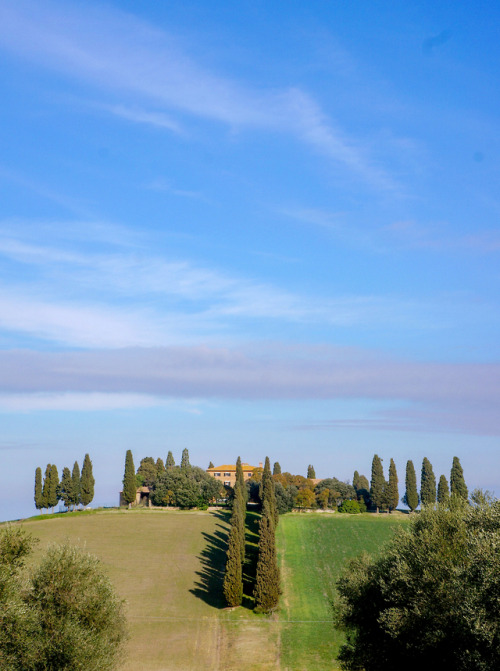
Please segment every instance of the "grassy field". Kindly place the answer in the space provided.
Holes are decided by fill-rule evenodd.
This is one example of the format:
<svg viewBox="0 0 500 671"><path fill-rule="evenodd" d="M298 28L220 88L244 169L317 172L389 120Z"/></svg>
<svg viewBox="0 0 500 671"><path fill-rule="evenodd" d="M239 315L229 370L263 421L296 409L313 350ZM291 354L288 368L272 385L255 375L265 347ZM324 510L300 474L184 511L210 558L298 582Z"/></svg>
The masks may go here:
<svg viewBox="0 0 500 671"><path fill-rule="evenodd" d="M228 527L226 514L219 512L112 511L86 515L65 515L41 521L26 521L22 525L39 540L38 553L51 542L69 540L101 558L117 590L126 601L131 635L128 645L127 663L121 671L179 671L195 669L257 671L276 669L292 671L336 668L334 661L340 637L332 627L329 606L332 583L346 559L365 549L374 553L406 517L363 515L294 514L281 517L277 535L279 559L283 575L283 594L280 610L271 617L255 615L252 611L251 584L255 565L250 560L245 568L245 595L243 607L233 610L224 608L221 590ZM248 519L247 546L251 559L257 537L257 516L249 512Z"/></svg>

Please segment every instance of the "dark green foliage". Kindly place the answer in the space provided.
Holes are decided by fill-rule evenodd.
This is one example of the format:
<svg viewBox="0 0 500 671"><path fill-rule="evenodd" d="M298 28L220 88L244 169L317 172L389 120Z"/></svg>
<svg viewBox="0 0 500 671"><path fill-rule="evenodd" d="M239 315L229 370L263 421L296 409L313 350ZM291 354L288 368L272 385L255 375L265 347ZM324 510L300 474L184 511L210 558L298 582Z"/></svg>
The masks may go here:
<svg viewBox="0 0 500 671"><path fill-rule="evenodd" d="M356 470L355 469L353 476L352 485L356 491L360 488L359 482L360 480L360 476L358 471Z"/></svg>
<svg viewBox="0 0 500 671"><path fill-rule="evenodd" d="M468 500L468 490L464 478L463 474L463 470L461 466L460 461L458 457L454 457L450 477L450 482L451 494L458 496L464 499L464 500Z"/></svg>
<svg viewBox="0 0 500 671"><path fill-rule="evenodd" d="M136 485L135 468L131 450L127 450L126 454L124 475L123 482L123 494L122 492L123 500L130 506L135 502L137 489Z"/></svg>
<svg viewBox="0 0 500 671"><path fill-rule="evenodd" d="M210 461L208 466L209 470L210 468L214 468L214 465L212 461Z"/></svg>
<svg viewBox="0 0 500 671"><path fill-rule="evenodd" d="M80 500L83 506L88 506L94 498L94 490L95 480L93 476L93 467L90 459L89 454L85 454L81 475L80 486Z"/></svg>
<svg viewBox="0 0 500 671"><path fill-rule="evenodd" d="M405 487L405 494L402 499L402 502L409 507L411 512L416 510L420 501L417 487L417 483L415 469L412 461L408 460L406 468Z"/></svg>
<svg viewBox="0 0 500 671"><path fill-rule="evenodd" d="M355 490L357 499L360 503L360 507L364 509L363 512L369 507L371 503L370 496L370 486L368 480L365 475L361 475L355 470L353 478L353 487Z"/></svg>
<svg viewBox="0 0 500 671"><path fill-rule="evenodd" d="M173 468L175 465L175 459L174 461L173 455L171 451L169 451L167 457L165 464L167 470L168 469Z"/></svg>
<svg viewBox="0 0 500 671"><path fill-rule="evenodd" d="M340 507L339 505L338 512L340 513L359 514L361 511L359 502L356 500L345 500Z"/></svg>
<svg viewBox="0 0 500 671"><path fill-rule="evenodd" d="M241 459L238 455L236 463L236 482L235 486L239 485L241 493L244 499L245 507L248 500L248 491L245 484L244 474L243 473Z"/></svg>
<svg viewBox="0 0 500 671"><path fill-rule="evenodd" d="M298 490L295 486L291 485L286 488L279 482L274 482L275 490L276 505L279 516L280 515L291 511L294 505L294 501Z"/></svg>
<svg viewBox="0 0 500 671"><path fill-rule="evenodd" d="M43 506L42 505L43 501L42 500L42 472L40 467L36 467L35 476L34 497L35 507L40 510Z"/></svg>
<svg viewBox="0 0 500 671"><path fill-rule="evenodd" d="M267 498L263 504L262 515L259 527L258 559L257 563L256 580L254 593L255 603L255 610L258 612L268 613L276 609L281 592L280 579L280 574L277 559L275 536L275 528L271 511L269 506Z"/></svg>
<svg viewBox="0 0 500 671"><path fill-rule="evenodd" d="M265 462L260 489L260 496L263 507L267 500L270 514L272 518L274 526L277 527L279 516L276 504L275 488L275 484L271 473L269 457L266 457Z"/></svg>
<svg viewBox="0 0 500 671"><path fill-rule="evenodd" d="M390 512L396 508L399 502L398 478L395 463L392 457L390 461L389 474L389 479L387 484L386 493L386 504Z"/></svg>
<svg viewBox="0 0 500 671"><path fill-rule="evenodd" d="M140 465L137 470L137 475L141 476L142 484L138 486L144 485L149 487L153 484L157 477L157 467L153 457L146 457L141 460Z"/></svg>
<svg viewBox="0 0 500 671"><path fill-rule="evenodd" d="M186 470L174 466L161 473L153 484L151 490L150 499L153 505L158 506L174 505L183 508L190 508L210 504L212 500L221 497L221 486L220 482L208 474L202 469L194 466Z"/></svg>
<svg viewBox="0 0 500 671"><path fill-rule="evenodd" d="M239 529L232 524L229 535L227 555L223 586L223 592L228 606L233 607L241 605L243 593L242 565L241 558Z"/></svg>
<svg viewBox="0 0 500 671"><path fill-rule="evenodd" d="M448 483L445 476L441 475L438 483L437 492L437 500L438 504L443 505L448 505L449 501L450 492L449 491Z"/></svg>
<svg viewBox="0 0 500 671"><path fill-rule="evenodd" d="M277 475L281 474L281 467L279 463L280 462L275 462L273 466L273 475Z"/></svg>
<svg viewBox="0 0 500 671"><path fill-rule="evenodd" d="M338 622L347 630L347 643L341 650L340 658L343 669L362 669L366 671L395 670L405 668L452 669L458 671L488 671L500 668L500 572L500 502L477 497L477 506L468 506L463 502L451 510L427 508L406 528L401 530L383 556L375 560L365 555L355 560L345 571L337 586L341 599L337 606Z"/></svg>
<svg viewBox="0 0 500 671"><path fill-rule="evenodd" d="M356 491L353 486L336 478L327 478L318 483L314 488L315 495L319 495L323 491L328 490L328 507L338 507L346 500L356 499Z"/></svg>
<svg viewBox="0 0 500 671"><path fill-rule="evenodd" d="M126 637L124 609L97 560L69 546L52 546L47 552L40 565L27 575L23 571L24 558L30 553L33 542L18 529L7 528L0 531L0 668L4 671L112 671L120 660L121 645Z"/></svg>
<svg viewBox="0 0 500 671"><path fill-rule="evenodd" d="M372 504L376 509L378 514L380 508L384 507L386 500L386 492L385 494L386 483L383 471L382 460L375 453L372 463L372 473L370 487L370 497Z"/></svg>
<svg viewBox="0 0 500 671"><path fill-rule="evenodd" d="M161 473L165 472L165 465L162 459L160 458L158 458L156 462L156 472L158 477Z"/></svg>
<svg viewBox="0 0 500 671"><path fill-rule="evenodd" d="M57 466L53 464L51 467L50 480L50 484L48 492L48 506L52 508L52 512L59 501L59 493L58 495L59 487L59 478Z"/></svg>
<svg viewBox="0 0 500 671"><path fill-rule="evenodd" d="M47 464L43 482L42 492L40 501L41 505L41 508L44 508L48 510L49 506L49 496L51 473L51 464Z"/></svg>
<svg viewBox="0 0 500 671"><path fill-rule="evenodd" d="M73 499L73 495L72 491L73 483L71 473L68 467L64 467L62 472L62 476L61 480L59 484L59 497L63 502L66 508L68 508L72 505Z"/></svg>
<svg viewBox="0 0 500 671"><path fill-rule="evenodd" d="M432 466L429 460L425 456L422 463L421 482L421 487L420 498L423 506L433 506L436 502L436 481Z"/></svg>
<svg viewBox="0 0 500 671"><path fill-rule="evenodd" d="M313 466L313 465L309 464L307 470L307 478L310 479L315 479L316 477L315 470Z"/></svg>
<svg viewBox="0 0 500 671"><path fill-rule="evenodd" d="M75 461L72 471L72 504L77 507L80 503L80 494L81 484L80 469L77 461Z"/></svg>
<svg viewBox="0 0 500 671"><path fill-rule="evenodd" d="M184 448L182 452L181 463L181 468L185 470L189 469L190 465L189 458L189 453L187 448Z"/></svg>
<svg viewBox="0 0 500 671"><path fill-rule="evenodd" d="M244 499L240 484L236 482L231 522L232 528L234 528L239 540L240 552L240 560L243 565L245 559L245 529L246 507L246 503Z"/></svg>

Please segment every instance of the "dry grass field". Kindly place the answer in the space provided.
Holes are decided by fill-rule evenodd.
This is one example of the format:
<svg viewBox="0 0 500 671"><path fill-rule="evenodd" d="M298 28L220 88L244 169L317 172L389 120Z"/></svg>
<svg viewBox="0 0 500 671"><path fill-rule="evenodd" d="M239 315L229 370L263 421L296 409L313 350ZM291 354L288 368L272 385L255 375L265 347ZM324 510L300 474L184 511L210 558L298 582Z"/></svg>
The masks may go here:
<svg viewBox="0 0 500 671"><path fill-rule="evenodd" d="M195 669L257 671L272 669L287 671L333 669L340 636L332 627L328 601L332 582L346 559L364 549L376 551L402 520L395 516L349 516L310 514L288 515L281 518L277 536L280 561L283 575L283 594L280 611L270 617L254 615L251 600L246 596L243 607L233 610L224 608L221 586L228 526L224 513L132 510L58 516L51 519L23 522L24 528L40 539L38 553L51 542L71 541L100 558L120 595L126 600L130 631L126 663L121 671L190 671ZM248 540L256 540L250 532Z"/></svg>

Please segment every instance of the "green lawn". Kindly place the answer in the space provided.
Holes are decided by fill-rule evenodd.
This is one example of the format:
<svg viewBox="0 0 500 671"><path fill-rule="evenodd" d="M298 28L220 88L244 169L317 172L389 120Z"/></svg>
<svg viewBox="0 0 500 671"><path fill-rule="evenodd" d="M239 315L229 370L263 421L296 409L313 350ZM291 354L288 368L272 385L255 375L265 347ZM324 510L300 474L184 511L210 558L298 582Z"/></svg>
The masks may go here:
<svg viewBox="0 0 500 671"><path fill-rule="evenodd" d="M278 549L283 580L283 592L279 616L281 624L281 670L314 670L335 669L334 660L343 636L333 628L330 606L335 581L346 561L364 550L376 554L382 545L392 537L395 528L409 519L402 515L363 515L313 514L285 515L280 520L277 536Z"/></svg>
<svg viewBox="0 0 500 671"><path fill-rule="evenodd" d="M127 662L120 671L240 670L244 671L332 669L339 638L332 627L328 601L331 594L331 585L346 559L365 549L375 552L405 517L362 515L294 514L281 517L277 535L279 555L283 576L283 594L280 610L271 617L255 615L252 611L251 584L254 568L251 558L257 539L256 514L250 512L247 517L247 547L250 557L244 571L246 580L244 606L234 610L224 608L221 590L229 516L223 513L132 510L65 515L39 521L26 521L22 525L40 541L37 552L43 550L49 542L70 540L100 558L119 593L126 599L131 638L128 644Z"/></svg>

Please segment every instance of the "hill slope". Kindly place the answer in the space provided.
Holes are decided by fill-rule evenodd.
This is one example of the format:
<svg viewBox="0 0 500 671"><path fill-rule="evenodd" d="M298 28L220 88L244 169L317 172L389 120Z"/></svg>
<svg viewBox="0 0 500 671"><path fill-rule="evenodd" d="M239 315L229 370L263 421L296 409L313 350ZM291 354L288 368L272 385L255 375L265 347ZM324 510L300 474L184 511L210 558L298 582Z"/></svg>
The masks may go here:
<svg viewBox="0 0 500 671"><path fill-rule="evenodd" d="M365 549L374 551L390 536L401 519L387 516L289 515L281 518L277 536L284 590L280 611L270 618L255 615L248 608L224 609L221 586L228 526L225 513L144 511L115 511L86 515L67 515L53 519L25 522L24 527L40 540L38 553L51 542L69 539L101 559L119 593L126 599L131 637L128 646L127 662L122 671L179 671L197 669L237 669L243 671L274 669L291 670L332 668L339 639L332 626L328 602L332 582L347 557Z"/></svg>

